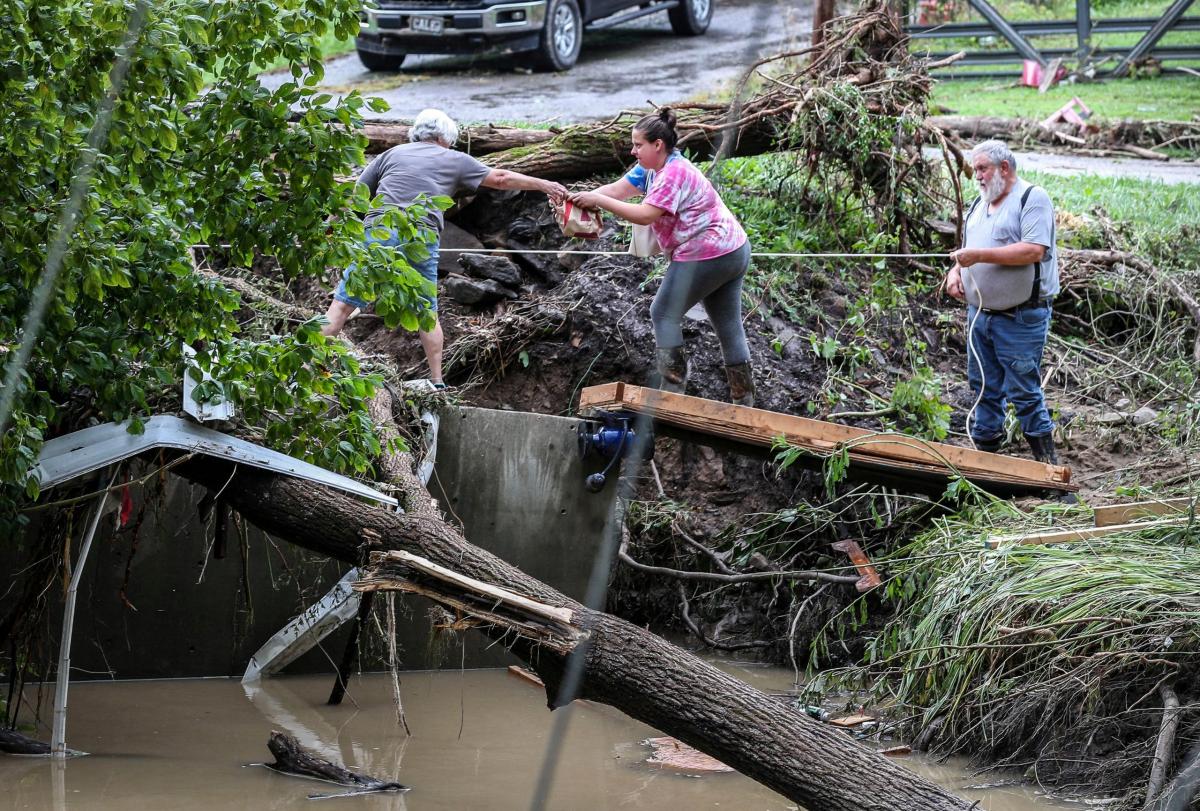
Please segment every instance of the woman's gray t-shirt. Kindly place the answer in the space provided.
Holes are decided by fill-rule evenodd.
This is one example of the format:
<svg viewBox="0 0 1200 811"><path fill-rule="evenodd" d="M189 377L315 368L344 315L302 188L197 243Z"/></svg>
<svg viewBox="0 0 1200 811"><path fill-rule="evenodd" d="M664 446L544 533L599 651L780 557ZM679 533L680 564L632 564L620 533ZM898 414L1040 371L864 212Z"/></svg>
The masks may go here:
<svg viewBox="0 0 1200 811"><path fill-rule="evenodd" d="M360 175L357 182L366 186L373 197L381 195L385 206L404 207L414 202L422 194L430 196L452 196L474 193L490 172L490 168L465 153L445 148L433 142L415 142L396 146L376 157ZM444 226L443 212L431 205L422 221L436 229L439 236ZM369 225L387 210L382 208L372 208L365 220Z"/></svg>
<svg viewBox="0 0 1200 811"><path fill-rule="evenodd" d="M970 210L964 226L964 248L994 248L1024 242L1042 245L1047 249L1042 261L1042 274L1039 298L1054 297L1059 291L1059 279L1054 241L1054 211L1048 194L1039 187L1032 187L1023 207L1020 200L1031 186L1019 178L995 212L989 212L987 203L980 201ZM1030 300L1035 270L1033 265L1007 266L988 263L978 263L962 270L964 289L968 303L991 310L1003 310Z"/></svg>

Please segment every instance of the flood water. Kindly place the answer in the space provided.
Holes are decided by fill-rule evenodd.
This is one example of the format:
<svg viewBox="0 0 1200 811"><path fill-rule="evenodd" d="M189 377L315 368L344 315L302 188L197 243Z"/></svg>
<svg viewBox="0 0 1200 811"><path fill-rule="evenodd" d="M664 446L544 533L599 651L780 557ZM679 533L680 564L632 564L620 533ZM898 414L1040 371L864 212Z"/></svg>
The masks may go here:
<svg viewBox="0 0 1200 811"><path fill-rule="evenodd" d="M402 673L402 698L412 737L398 728L387 675L357 676L342 707L326 707L331 677L284 677L265 680L259 688L245 688L234 679L77 683L71 686L67 746L92 754L62 762L0 755L0 807L57 811L144 808L199 809L244 808L266 809L319 808L412 811L439 809L528 809L552 721L542 690L502 669ZM555 809L655 809L659 811L710 809L784 811L796 805L737 773L691 776L646 765L650 750L641 742L660 733L605 705L576 703L548 807ZM290 733L317 754L365 774L411 785L410 793L345 797L312 805L308 794L345 791L338 786L282 775L248 764L271 760L265 741L273 729ZM973 776L954 766L928 764L910 755L896 760L994 811L1044 811L1075 806L1054 803L1019 785L971 791L965 786L1003 781L993 775ZM792 673L778 668L722 664L724 668L763 689L787 689ZM49 740L49 730L39 728L36 738Z"/></svg>

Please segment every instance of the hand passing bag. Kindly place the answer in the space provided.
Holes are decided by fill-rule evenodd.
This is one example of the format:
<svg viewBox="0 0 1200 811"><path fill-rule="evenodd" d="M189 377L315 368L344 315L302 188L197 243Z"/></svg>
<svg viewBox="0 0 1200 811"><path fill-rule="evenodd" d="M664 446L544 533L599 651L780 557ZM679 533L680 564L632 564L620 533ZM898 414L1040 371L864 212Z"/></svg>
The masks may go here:
<svg viewBox="0 0 1200 811"><path fill-rule="evenodd" d="M646 258L662 254L663 250L650 226L646 225L632 224L632 235L628 253L636 257Z"/></svg>
<svg viewBox="0 0 1200 811"><path fill-rule="evenodd" d="M577 237L587 239L597 239L602 231L602 222L600 212L579 207L567 199L561 203L549 202L555 212L558 224L564 235L571 237Z"/></svg>

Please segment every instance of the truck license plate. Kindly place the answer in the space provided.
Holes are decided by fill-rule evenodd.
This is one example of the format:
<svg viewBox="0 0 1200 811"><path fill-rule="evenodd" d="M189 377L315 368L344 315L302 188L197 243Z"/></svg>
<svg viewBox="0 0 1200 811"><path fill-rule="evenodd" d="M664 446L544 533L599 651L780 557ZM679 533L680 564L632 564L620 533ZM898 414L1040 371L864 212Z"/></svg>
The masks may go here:
<svg viewBox="0 0 1200 811"><path fill-rule="evenodd" d="M443 30L443 20L439 17L417 16L410 17L410 27L414 32L418 32L432 34L441 34Z"/></svg>

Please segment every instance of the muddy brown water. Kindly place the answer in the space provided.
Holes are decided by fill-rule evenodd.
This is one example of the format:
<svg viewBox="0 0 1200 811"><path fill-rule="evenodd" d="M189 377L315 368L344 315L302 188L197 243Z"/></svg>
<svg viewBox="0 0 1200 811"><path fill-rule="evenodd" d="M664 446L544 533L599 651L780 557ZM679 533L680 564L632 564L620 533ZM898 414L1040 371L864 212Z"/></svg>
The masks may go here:
<svg viewBox="0 0 1200 811"><path fill-rule="evenodd" d="M324 677L273 678L252 689L226 679L74 684L71 688L67 745L92 754L59 765L43 759L0 756L0 809L162 809L319 808L421 811L432 809L528 809L551 725L542 690L503 670L411 672L402 675L402 697L412 737L397 727L387 675L366 675L353 680L350 700L339 707L325 706L331 679ZM646 765L650 750L641 742L660 733L605 705L575 704L549 807L555 809L655 809L659 811L714 809L784 811L796 805L737 773L691 776ZM282 775L248 764L271 759L265 744L272 728L294 734L308 749L363 773L411 785L409 793L352 797L311 805L308 794L344 791L339 786ZM900 762L994 811L1046 811L1079 806L1056 804L1023 785L971 790L967 786L1005 781L993 775L973 776L956 764L935 765L906 756ZM790 671L725 663L724 668L764 689L784 689L790 682Z"/></svg>

